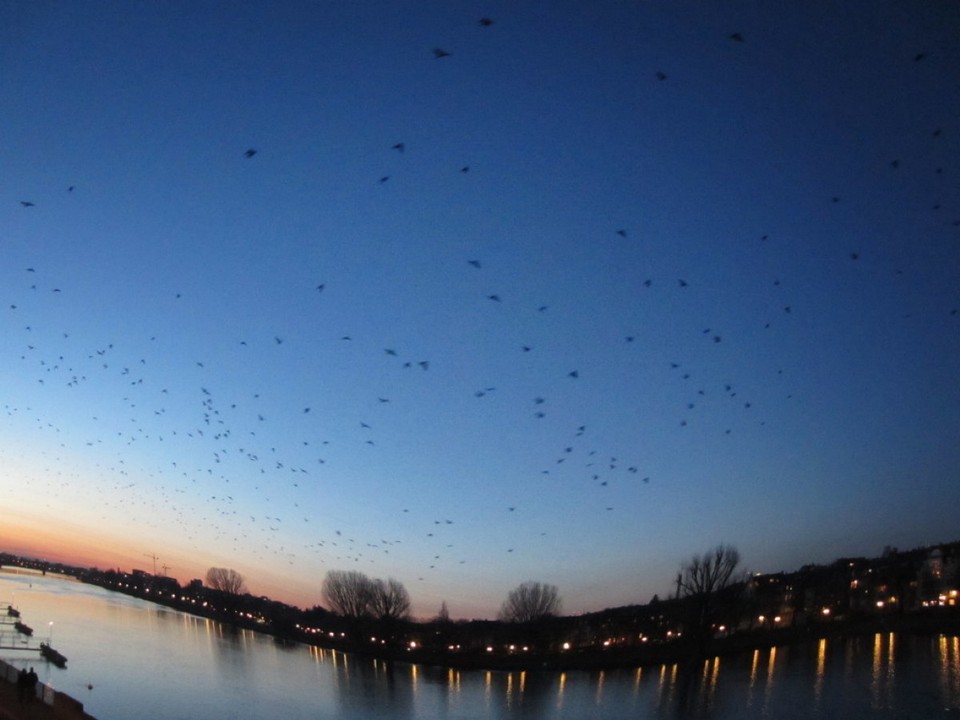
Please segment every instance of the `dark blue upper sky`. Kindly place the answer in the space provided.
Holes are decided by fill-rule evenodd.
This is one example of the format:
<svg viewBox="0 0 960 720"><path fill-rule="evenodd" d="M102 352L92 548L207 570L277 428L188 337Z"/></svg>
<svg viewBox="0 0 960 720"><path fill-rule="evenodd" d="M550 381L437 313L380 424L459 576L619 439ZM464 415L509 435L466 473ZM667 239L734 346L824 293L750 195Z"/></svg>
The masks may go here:
<svg viewBox="0 0 960 720"><path fill-rule="evenodd" d="M29 547L31 527L65 528L91 559L122 552L147 569L154 554L184 581L215 565L238 568L253 590L303 605L316 604L326 569L352 569L404 581L421 616L447 602L453 616L493 616L508 589L530 578L558 585L569 613L640 601L667 591L682 560L721 541L739 546L746 568L760 572L954 539L960 453L960 161L960 8L954 3L541 2L9 3L0 6L0 302L0 484L24 501L1 509L7 546Z"/></svg>

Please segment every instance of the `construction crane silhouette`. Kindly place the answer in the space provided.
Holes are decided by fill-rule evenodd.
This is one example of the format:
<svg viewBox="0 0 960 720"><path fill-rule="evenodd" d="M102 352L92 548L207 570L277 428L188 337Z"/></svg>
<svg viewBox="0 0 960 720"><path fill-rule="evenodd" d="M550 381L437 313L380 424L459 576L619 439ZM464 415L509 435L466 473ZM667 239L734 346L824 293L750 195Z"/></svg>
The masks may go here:
<svg viewBox="0 0 960 720"><path fill-rule="evenodd" d="M171 566L165 565L167 564L163 564L162 563L161 568L163 572L163 576L166 577L167 575L167 570L172 569Z"/></svg>
<svg viewBox="0 0 960 720"><path fill-rule="evenodd" d="M160 558L154 554L144 554L145 557L148 557L152 559L153 563L153 575L156 575L156 561Z"/></svg>

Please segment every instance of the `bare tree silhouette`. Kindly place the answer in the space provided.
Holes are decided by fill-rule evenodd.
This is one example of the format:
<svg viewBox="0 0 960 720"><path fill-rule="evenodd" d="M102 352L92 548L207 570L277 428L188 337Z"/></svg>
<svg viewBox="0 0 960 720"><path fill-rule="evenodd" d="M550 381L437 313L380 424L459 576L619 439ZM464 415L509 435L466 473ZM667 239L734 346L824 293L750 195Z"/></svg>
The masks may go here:
<svg viewBox="0 0 960 720"><path fill-rule="evenodd" d="M324 599L332 610L345 617L353 619L359 619L370 614L371 604L374 594L374 582L362 572L356 571L330 570L326 574L321 591Z"/></svg>
<svg viewBox="0 0 960 720"><path fill-rule="evenodd" d="M206 582L208 586L216 590L236 595L242 594L247 592L244 576L232 569L212 567L207 571L206 578Z"/></svg>
<svg viewBox="0 0 960 720"><path fill-rule="evenodd" d="M406 618L409 613L410 603L410 597L403 583L391 578L386 581L378 579L373 581L370 608L371 612L379 621L392 621Z"/></svg>
<svg viewBox="0 0 960 720"><path fill-rule="evenodd" d="M721 544L701 555L696 555L683 565L678 580L678 588L681 596L687 600L690 611L690 621L689 628L701 649L709 636L712 625L717 618L721 606L720 597L739 580L734 575L740 560L739 551L733 546Z"/></svg>
<svg viewBox="0 0 960 720"><path fill-rule="evenodd" d="M562 604L558 589L555 585L530 581L523 583L509 593L501 608L499 616L501 620L509 622L531 622L540 620L559 614Z"/></svg>

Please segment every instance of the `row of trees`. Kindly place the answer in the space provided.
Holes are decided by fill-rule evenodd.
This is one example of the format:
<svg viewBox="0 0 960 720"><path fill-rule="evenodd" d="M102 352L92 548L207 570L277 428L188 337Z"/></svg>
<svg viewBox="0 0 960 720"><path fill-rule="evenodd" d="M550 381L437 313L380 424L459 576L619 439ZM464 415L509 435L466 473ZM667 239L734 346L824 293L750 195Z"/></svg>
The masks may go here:
<svg viewBox="0 0 960 720"><path fill-rule="evenodd" d="M677 580L678 597L687 598L690 613L687 624L694 638L702 642L706 639L711 626L731 599L729 590L743 579L735 574L740 558L736 548L722 544L703 554L695 556L683 565ZM329 609L348 620L374 619L383 622L404 620L409 617L410 597L403 583L392 578L385 580L371 578L359 571L331 570L326 575L322 585L322 595ZM558 588L552 584L528 581L511 590L501 606L499 621L532 624L560 615L562 603ZM246 593L245 578L233 569L211 567L206 576L207 586L231 594ZM436 619L442 622L450 620L445 600Z"/></svg>

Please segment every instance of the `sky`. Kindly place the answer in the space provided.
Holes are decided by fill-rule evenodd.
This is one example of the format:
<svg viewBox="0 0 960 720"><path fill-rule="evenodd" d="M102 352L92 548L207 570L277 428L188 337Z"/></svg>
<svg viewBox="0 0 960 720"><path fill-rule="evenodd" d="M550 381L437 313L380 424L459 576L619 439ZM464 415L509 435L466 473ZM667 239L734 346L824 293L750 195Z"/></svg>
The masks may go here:
<svg viewBox="0 0 960 720"><path fill-rule="evenodd" d="M0 550L102 568L143 569L187 582L217 565L243 573L250 591L307 608L322 603L321 584L329 569L403 581L417 617L435 616L444 600L454 618L494 618L509 590L528 580L556 584L568 615L668 596L682 562L723 542L739 548L744 571L768 572L956 540L960 479L960 9L956 2L462 2L5 2L0 16Z"/></svg>

